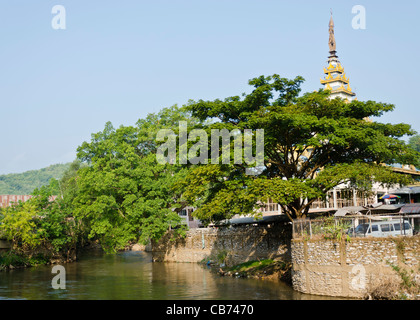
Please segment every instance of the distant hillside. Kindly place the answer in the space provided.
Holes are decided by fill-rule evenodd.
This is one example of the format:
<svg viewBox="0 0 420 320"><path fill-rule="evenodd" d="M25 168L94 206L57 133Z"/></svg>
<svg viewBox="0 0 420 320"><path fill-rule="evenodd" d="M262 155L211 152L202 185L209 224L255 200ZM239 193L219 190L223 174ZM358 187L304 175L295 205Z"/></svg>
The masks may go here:
<svg viewBox="0 0 420 320"><path fill-rule="evenodd" d="M48 184L51 178L60 179L63 175L66 170L70 167L71 163L65 164L58 164L52 165L48 167L37 170L33 170L22 173L16 174L12 174L0 175L0 195L27 195L31 194L34 189Z"/></svg>

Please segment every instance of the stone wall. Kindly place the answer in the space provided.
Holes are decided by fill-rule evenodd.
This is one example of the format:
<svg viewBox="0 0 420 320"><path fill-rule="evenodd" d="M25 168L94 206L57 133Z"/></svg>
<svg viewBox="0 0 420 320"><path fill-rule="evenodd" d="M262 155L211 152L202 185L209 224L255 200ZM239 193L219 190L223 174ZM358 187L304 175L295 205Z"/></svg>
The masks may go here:
<svg viewBox="0 0 420 320"><path fill-rule="evenodd" d="M272 258L287 261L291 261L290 250L291 228L290 224L276 223L271 225L246 226L226 228L205 228L193 229L187 232L187 236L182 239L171 239L172 235L171 233L166 234L160 241L152 243L151 249L154 261L181 262L200 262L204 259L216 259L217 255L226 253L226 265L233 265L252 260Z"/></svg>
<svg viewBox="0 0 420 320"><path fill-rule="evenodd" d="M416 237L398 238L352 238L350 242L336 242L322 239L318 240L292 240L291 249L293 269L292 274L294 290L310 294L359 298L363 297L370 286L380 281L401 280L390 265L398 265L418 273L420 266L420 237Z"/></svg>
<svg viewBox="0 0 420 320"><path fill-rule="evenodd" d="M172 239L172 233L167 233L159 242L153 242L145 249L152 252L154 261L179 262L199 262L217 258L223 252L227 254L226 265L233 265L248 261L268 258L281 260L286 262L291 261L293 266L292 279L294 289L302 293L351 298L363 298L370 286L381 281L402 281L390 265L398 265L418 273L420 269L420 236L413 237L385 238L352 238L350 242L337 242L323 239L315 240L291 240L291 228L290 224L277 223L270 226L265 225L224 228L202 228L189 230L186 237L182 239Z"/></svg>

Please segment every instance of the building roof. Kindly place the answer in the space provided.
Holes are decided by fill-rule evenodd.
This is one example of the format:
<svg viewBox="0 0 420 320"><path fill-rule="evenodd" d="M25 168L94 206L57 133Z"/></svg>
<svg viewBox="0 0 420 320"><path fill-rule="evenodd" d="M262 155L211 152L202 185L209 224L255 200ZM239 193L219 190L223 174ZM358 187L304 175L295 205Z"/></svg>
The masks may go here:
<svg viewBox="0 0 420 320"><path fill-rule="evenodd" d="M407 204L403 207L401 209L401 213L408 213L412 214L416 213L420 213L420 203L416 203L412 204Z"/></svg>
<svg viewBox="0 0 420 320"><path fill-rule="evenodd" d="M335 214L336 217L342 217L347 215L348 214L352 215L363 214L361 213L368 210L361 206L355 206L353 207L345 207L337 210L337 211Z"/></svg>
<svg viewBox="0 0 420 320"><path fill-rule="evenodd" d="M377 214L388 213L386 214L395 213L399 213L404 206L407 206L404 204L392 204L388 205L382 204L377 204L377 205L369 207L358 206L354 207L345 207L338 210L337 211L334 215L334 216L339 217L343 217L349 214L350 215L367 214L370 210L371 214Z"/></svg>
<svg viewBox="0 0 420 320"><path fill-rule="evenodd" d="M391 193L395 194L420 194L420 186L415 186L411 187L406 187L398 189L395 191Z"/></svg>
<svg viewBox="0 0 420 320"><path fill-rule="evenodd" d="M233 225L237 225L258 224L269 224L275 222L285 222L290 220L284 215L268 215L270 216L265 216L261 218L249 217L243 217L230 219L221 221L217 226Z"/></svg>

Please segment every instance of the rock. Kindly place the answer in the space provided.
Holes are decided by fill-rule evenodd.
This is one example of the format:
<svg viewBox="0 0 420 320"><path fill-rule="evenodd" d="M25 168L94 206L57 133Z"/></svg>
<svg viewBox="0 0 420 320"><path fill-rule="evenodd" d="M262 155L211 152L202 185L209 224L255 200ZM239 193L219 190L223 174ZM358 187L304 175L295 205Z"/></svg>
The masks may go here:
<svg viewBox="0 0 420 320"><path fill-rule="evenodd" d="M143 251L145 246L140 244L134 244L131 249L133 251Z"/></svg>

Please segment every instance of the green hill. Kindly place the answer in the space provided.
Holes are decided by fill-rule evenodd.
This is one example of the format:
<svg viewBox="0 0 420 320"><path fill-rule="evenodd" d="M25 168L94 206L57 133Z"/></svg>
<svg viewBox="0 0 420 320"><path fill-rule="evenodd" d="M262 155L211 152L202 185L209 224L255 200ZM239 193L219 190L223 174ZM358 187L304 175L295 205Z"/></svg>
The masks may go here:
<svg viewBox="0 0 420 320"><path fill-rule="evenodd" d="M22 173L12 174L0 175L0 195L27 195L31 194L34 189L48 184L51 178L60 179L66 170L70 167L71 163L64 164L55 164L48 167L37 170L33 170Z"/></svg>

